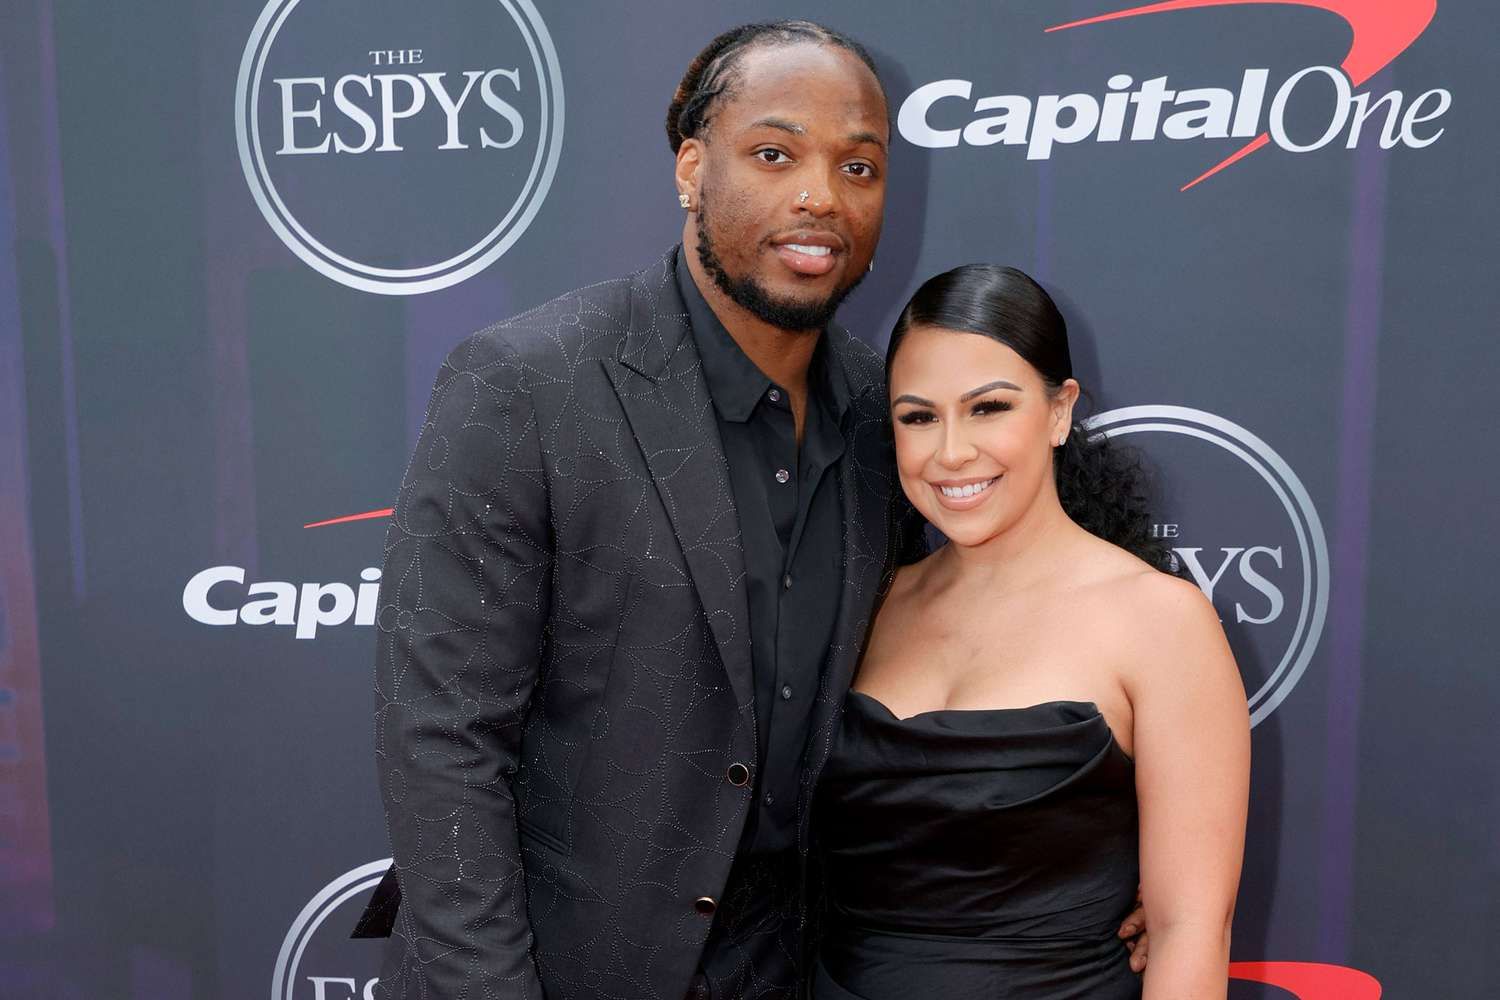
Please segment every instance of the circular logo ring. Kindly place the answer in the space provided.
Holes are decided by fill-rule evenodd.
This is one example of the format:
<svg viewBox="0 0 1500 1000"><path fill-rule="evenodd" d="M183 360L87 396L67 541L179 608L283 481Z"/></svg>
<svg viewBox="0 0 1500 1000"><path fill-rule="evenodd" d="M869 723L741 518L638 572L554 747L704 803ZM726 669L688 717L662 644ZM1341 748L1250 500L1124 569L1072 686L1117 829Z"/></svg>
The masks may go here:
<svg viewBox="0 0 1500 1000"><path fill-rule="evenodd" d="M1107 411L1087 420L1087 427L1108 437L1148 431L1174 433L1210 442L1242 460L1269 485L1290 518L1302 558L1302 592L1297 622L1285 653L1263 684L1248 697L1252 728L1269 716L1293 690L1309 666L1326 621L1329 592L1329 560L1324 528L1307 491L1289 465L1262 439L1235 423L1203 410L1167 405L1140 405Z"/></svg>
<svg viewBox="0 0 1500 1000"><path fill-rule="evenodd" d="M559 61L551 37L531 0L497 0L519 29L531 55L539 83L541 120L537 151L520 194L506 215L474 245L444 261L412 268L382 268L357 262L330 249L308 232L284 204L267 169L261 147L258 117L261 78L267 57L278 32L301 0L269 0L254 28L242 56L236 87L236 138L242 170L259 209L276 234L293 253L324 276L352 288L377 294L406 295L435 291L466 280L494 262L518 240L535 217L552 184L560 156L564 124L564 99Z"/></svg>
<svg viewBox="0 0 1500 1000"><path fill-rule="evenodd" d="M388 858L360 866L345 873L332 881L310 900L294 921L284 940L278 956L273 976L271 1000L294 1000L294 988L302 955L313 934L325 919L349 898L378 884L392 863L392 859Z"/></svg>

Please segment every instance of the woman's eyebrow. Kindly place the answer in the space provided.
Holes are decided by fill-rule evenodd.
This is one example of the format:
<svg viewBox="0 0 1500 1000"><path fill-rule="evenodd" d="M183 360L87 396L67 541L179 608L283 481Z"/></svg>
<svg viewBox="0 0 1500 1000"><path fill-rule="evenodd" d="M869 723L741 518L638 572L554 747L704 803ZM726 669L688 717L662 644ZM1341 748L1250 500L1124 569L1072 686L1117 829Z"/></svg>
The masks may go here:
<svg viewBox="0 0 1500 1000"><path fill-rule="evenodd" d="M915 405L924 406L935 408L936 404L929 400L910 394L902 394L892 401L892 406L902 403L910 403Z"/></svg>
<svg viewBox="0 0 1500 1000"><path fill-rule="evenodd" d="M1022 391L1020 387L1006 380L997 380L970 390L960 397L960 402L964 402L995 389L1008 389L1018 391Z"/></svg>

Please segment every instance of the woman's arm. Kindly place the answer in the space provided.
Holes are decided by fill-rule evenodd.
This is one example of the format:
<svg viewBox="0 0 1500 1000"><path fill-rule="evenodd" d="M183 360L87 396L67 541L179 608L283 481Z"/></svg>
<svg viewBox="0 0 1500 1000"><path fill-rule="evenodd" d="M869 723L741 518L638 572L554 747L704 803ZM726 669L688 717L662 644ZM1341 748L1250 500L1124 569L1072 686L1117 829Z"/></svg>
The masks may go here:
<svg viewBox="0 0 1500 1000"><path fill-rule="evenodd" d="M1243 856L1250 762L1248 709L1242 682L1213 606L1193 584L1160 574L1142 577L1137 588L1140 604L1132 609L1137 627L1124 682L1132 703L1137 795L1139 808L1142 895L1151 923L1151 956L1144 980L1144 1000L1221 1000L1226 997L1230 929Z"/></svg>

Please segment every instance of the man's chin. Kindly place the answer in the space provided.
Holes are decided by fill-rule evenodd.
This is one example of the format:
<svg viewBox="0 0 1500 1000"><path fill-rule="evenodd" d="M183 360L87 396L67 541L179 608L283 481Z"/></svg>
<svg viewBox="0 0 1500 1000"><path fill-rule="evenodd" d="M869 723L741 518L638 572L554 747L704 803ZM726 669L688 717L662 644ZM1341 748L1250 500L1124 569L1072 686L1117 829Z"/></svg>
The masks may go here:
<svg viewBox="0 0 1500 1000"><path fill-rule="evenodd" d="M815 332L824 328L832 318L838 306L838 300L823 296L814 297L781 295L767 293L757 297L736 296L736 301L761 320L782 329L797 332Z"/></svg>
<svg viewBox="0 0 1500 1000"><path fill-rule="evenodd" d="M839 276L836 272L825 276L784 279L777 281L753 278L730 282L733 288L725 289L732 299L762 320L780 328L792 331L817 331L827 326L840 305L858 282L843 287L838 282Z"/></svg>
<svg viewBox="0 0 1500 1000"><path fill-rule="evenodd" d="M858 281L842 287L843 267L837 267L827 275L811 276L796 275L778 261L768 270L763 260L746 274L739 276L729 274L715 252L704 217L700 211L698 234L698 254L701 265L714 283L728 298L764 323L791 332L813 332L822 330L831 320L839 305Z"/></svg>

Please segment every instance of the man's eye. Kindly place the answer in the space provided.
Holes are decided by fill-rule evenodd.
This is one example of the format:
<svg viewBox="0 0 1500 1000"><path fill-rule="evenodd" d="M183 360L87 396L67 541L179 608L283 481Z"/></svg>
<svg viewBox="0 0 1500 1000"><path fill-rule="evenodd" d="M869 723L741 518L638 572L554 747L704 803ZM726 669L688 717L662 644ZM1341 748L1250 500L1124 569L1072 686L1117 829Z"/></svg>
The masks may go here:
<svg viewBox="0 0 1500 1000"><path fill-rule="evenodd" d="M935 418L931 412L927 411L910 411L898 417L899 422L905 425L917 425L930 423Z"/></svg>
<svg viewBox="0 0 1500 1000"><path fill-rule="evenodd" d="M872 178L875 174L873 166L867 163L858 163L846 164L846 170L858 177L865 178Z"/></svg>
<svg viewBox="0 0 1500 1000"><path fill-rule="evenodd" d="M781 163L787 160L786 154L780 150L767 148L757 151L754 155L760 158L765 162L770 163Z"/></svg>

